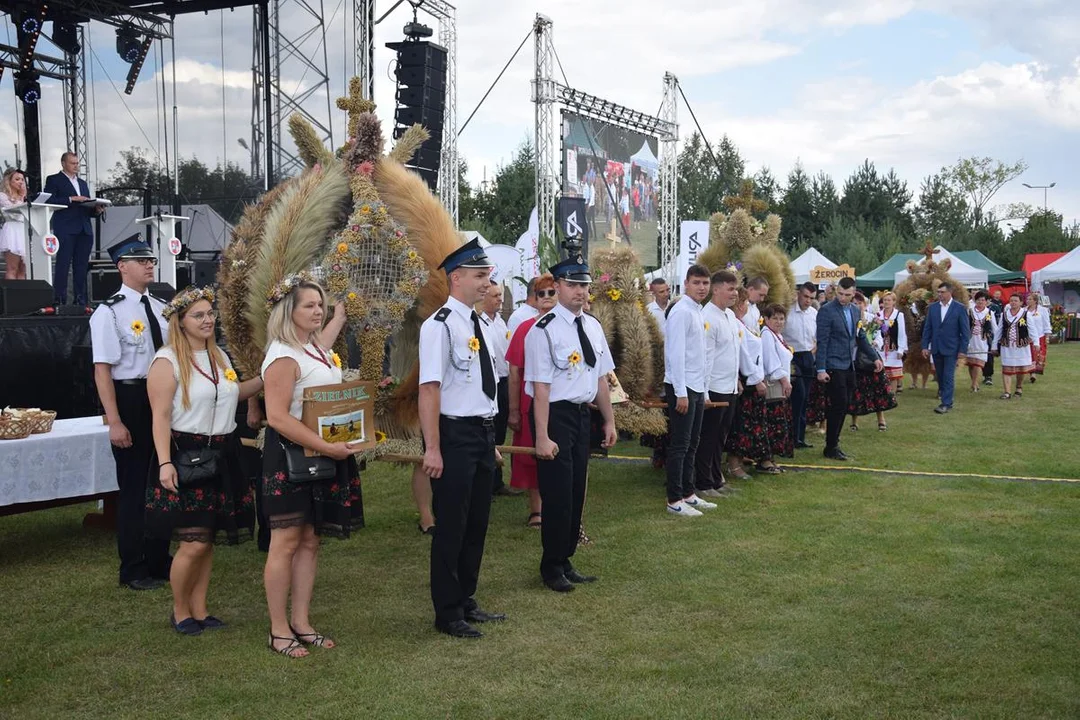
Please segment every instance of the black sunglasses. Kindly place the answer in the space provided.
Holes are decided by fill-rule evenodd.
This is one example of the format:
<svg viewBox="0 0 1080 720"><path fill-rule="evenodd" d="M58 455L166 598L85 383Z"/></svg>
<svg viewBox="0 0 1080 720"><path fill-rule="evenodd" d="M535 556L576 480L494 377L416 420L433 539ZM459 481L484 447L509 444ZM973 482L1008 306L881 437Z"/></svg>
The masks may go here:
<svg viewBox="0 0 1080 720"><path fill-rule="evenodd" d="M539 298L549 297L553 297L557 294L555 289L549 289L547 290L539 290L534 292L535 296Z"/></svg>

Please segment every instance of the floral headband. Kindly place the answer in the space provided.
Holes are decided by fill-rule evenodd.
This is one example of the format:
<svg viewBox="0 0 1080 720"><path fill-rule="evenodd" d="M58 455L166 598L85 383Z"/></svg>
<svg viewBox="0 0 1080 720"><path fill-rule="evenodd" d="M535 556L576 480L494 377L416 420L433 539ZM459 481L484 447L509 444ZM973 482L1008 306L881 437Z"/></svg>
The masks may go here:
<svg viewBox="0 0 1080 720"><path fill-rule="evenodd" d="M270 310L287 296L297 287L304 282L314 282L312 276L306 272L302 272L287 276L269 291L266 302L266 309Z"/></svg>
<svg viewBox="0 0 1080 720"><path fill-rule="evenodd" d="M177 294L166 306L162 311L162 315L166 320L170 319L172 315L180 313L184 311L194 303L201 300L207 300L212 304L215 300L215 294L212 288L208 287L199 287L191 286Z"/></svg>

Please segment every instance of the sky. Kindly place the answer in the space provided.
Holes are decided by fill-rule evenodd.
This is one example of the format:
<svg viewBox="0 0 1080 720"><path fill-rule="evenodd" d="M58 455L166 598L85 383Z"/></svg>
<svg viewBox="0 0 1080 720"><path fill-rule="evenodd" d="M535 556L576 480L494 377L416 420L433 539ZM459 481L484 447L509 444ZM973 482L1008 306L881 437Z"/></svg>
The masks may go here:
<svg viewBox="0 0 1080 720"><path fill-rule="evenodd" d="M1023 159L1030 169L999 192L990 206L1022 202L1041 206L1044 192L1022 186L1056 183L1046 200L1067 222L1080 221L1080 115L1080 3L1070 0L737 0L717 4L708 0L613 0L521 2L460 0L457 12L459 125L463 123L530 29L537 11L552 19L554 44L570 86L653 115L660 109L664 71L674 72L707 137L714 142L726 133L737 145L751 173L765 166L782 182L797 161L810 174L827 171L839 186L867 157L884 173L893 167L917 197L921 179L962 157L987 156L1010 163ZM172 146L173 69L181 154L214 165L223 157L246 166L251 158L237 140L251 138L252 20L250 8L178 17L175 26L175 68L169 43L162 58L152 51L132 96L121 95L127 68L116 56L114 29L98 24L91 25L91 145L86 171L92 183L105 180L120 151L136 145L164 159L166 131ZM534 132L530 82L534 72L531 39L458 139L474 184L490 178ZM327 28L325 47L315 33L300 48L321 60L324 50L331 80L330 101L342 95L352 70L351 1L320 0ZM383 44L398 40L411 14L406 3L376 28L375 98L386 129L393 114L392 54ZM55 172L64 143L62 88L44 80L41 105L44 172ZM10 70L0 79L0 158L14 163L19 134ZM333 123L335 144L344 141L345 114L326 111L327 93L314 94L307 107ZM312 22L297 3L283 2L284 25L302 33ZM312 76L297 62L286 62L281 71L288 87L308 88ZM686 105L679 103L680 137L685 140L696 128ZM14 31L5 15L0 41L13 44ZM391 0L378 0L378 16L391 7Z"/></svg>

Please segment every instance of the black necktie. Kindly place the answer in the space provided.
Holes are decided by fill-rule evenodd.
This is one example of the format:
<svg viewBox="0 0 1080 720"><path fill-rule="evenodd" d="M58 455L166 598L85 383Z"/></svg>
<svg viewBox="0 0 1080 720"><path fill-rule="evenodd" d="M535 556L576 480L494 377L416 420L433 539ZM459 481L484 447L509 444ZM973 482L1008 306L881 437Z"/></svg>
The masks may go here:
<svg viewBox="0 0 1080 720"><path fill-rule="evenodd" d="M141 300L147 319L147 324L149 328L155 352L163 346L163 340L160 325L150 303L149 296L143 295Z"/></svg>
<svg viewBox="0 0 1080 720"><path fill-rule="evenodd" d="M590 368L594 368L596 364L596 357L595 352L585 331L583 325L583 320L579 315L575 320L578 337L582 347L582 352L585 362Z"/></svg>
<svg viewBox="0 0 1080 720"><path fill-rule="evenodd" d="M496 396L496 383L494 375L494 370L491 359L481 327L479 317L475 311L472 314L474 334L479 343L479 353L481 365L482 389L489 399L494 399Z"/></svg>

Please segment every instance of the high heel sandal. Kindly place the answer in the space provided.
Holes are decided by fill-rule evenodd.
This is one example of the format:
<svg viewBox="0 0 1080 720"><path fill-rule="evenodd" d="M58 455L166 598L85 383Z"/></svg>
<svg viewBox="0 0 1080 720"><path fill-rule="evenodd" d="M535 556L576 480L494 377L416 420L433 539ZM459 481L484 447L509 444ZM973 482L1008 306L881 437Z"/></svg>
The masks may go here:
<svg viewBox="0 0 1080 720"><path fill-rule="evenodd" d="M858 431L859 429L858 425L853 423L850 427L850 430L853 431Z"/></svg>
<svg viewBox="0 0 1080 720"><path fill-rule="evenodd" d="M886 423L879 423L878 426L878 431L883 432L887 431L888 427Z"/></svg>
<svg viewBox="0 0 1080 720"><path fill-rule="evenodd" d="M327 646L326 641L333 643L332 639L316 632L308 633L302 633L297 631L290 624L290 628L293 632L296 638L302 645L318 647L325 647L329 649L334 646ZM313 638L309 640L304 638Z"/></svg>
<svg viewBox="0 0 1080 720"><path fill-rule="evenodd" d="M292 637L274 636L271 632L269 635L268 646L274 653L281 654L291 659L298 659L304 657L309 653L305 652L302 656L295 653L299 650L303 650L303 644L299 641L297 637ZM287 640L291 642L285 648L278 648L273 645L275 640Z"/></svg>

